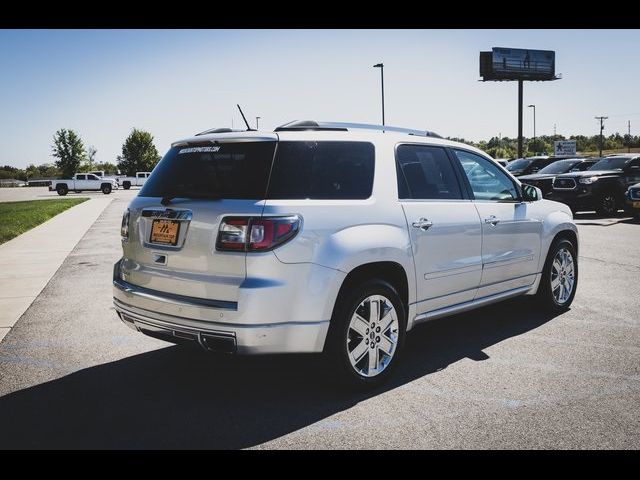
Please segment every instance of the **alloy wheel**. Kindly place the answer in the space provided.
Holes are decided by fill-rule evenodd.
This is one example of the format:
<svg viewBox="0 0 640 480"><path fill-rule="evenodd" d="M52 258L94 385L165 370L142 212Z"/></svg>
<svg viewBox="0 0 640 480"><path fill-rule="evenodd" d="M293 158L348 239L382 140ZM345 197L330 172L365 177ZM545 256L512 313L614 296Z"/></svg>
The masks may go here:
<svg viewBox="0 0 640 480"><path fill-rule="evenodd" d="M351 365L358 374L367 377L373 377L383 372L391 362L395 354L399 336L399 326L398 315L391 301L383 295L371 295L363 300L356 308L351 318L347 332L347 351Z"/></svg>
<svg viewBox="0 0 640 480"><path fill-rule="evenodd" d="M558 305L564 305L569 299L573 291L575 283L575 273L574 260L570 251L566 248L561 248L556 254L552 263L551 278L551 290L555 300Z"/></svg>

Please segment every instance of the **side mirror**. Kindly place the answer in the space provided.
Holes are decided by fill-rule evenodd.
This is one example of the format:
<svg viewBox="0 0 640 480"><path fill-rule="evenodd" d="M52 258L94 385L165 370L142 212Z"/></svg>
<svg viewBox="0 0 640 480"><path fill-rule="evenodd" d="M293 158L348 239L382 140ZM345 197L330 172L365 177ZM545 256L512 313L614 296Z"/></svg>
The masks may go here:
<svg viewBox="0 0 640 480"><path fill-rule="evenodd" d="M523 183L522 188L522 197L523 201L527 202L531 202L540 200L543 198L542 191L537 187Z"/></svg>

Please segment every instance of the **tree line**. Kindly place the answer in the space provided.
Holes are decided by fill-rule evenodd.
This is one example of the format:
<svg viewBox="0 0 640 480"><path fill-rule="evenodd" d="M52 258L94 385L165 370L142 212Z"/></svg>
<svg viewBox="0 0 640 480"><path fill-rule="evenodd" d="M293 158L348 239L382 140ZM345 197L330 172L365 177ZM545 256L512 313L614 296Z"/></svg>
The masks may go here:
<svg viewBox="0 0 640 480"><path fill-rule="evenodd" d="M523 156L542 155L550 155L554 153L554 141L571 140L576 140L576 151L580 153L598 153L600 146L600 135L591 136L575 135L567 137L560 135L543 135L535 138L523 138ZM517 157L518 138L492 137L489 141L482 140L478 142L469 141L462 138L454 138L448 137L448 139L472 145L486 152L494 158L502 158L513 159ZM640 148L640 136L621 135L617 132L608 136L603 136L603 150L624 152L629 148Z"/></svg>
<svg viewBox="0 0 640 480"><path fill-rule="evenodd" d="M161 158L153 142L154 138L149 132L134 128L122 145L122 154L118 155L116 163L95 161L97 150L92 146L86 146L78 133L73 130L62 128L53 135L52 156L57 159L52 163L47 163L39 165L29 164L26 169L21 169L8 165L0 167L0 179L16 179L25 181L32 178L54 178L58 177L67 178L73 176L76 172L103 171L107 174L116 174L120 172L128 176L133 176L138 171L151 171Z"/></svg>

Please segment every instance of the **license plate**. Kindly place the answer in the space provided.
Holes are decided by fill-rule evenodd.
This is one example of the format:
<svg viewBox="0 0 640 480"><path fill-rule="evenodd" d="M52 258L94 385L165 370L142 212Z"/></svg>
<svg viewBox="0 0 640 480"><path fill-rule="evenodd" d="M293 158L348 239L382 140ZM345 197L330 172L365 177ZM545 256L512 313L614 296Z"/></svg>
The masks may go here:
<svg viewBox="0 0 640 480"><path fill-rule="evenodd" d="M152 224L150 242L153 243L176 246L177 244L180 227L180 222L175 220L154 219Z"/></svg>
<svg viewBox="0 0 640 480"><path fill-rule="evenodd" d="M633 203L633 207L636 208L640 208L640 201L634 201Z"/></svg>

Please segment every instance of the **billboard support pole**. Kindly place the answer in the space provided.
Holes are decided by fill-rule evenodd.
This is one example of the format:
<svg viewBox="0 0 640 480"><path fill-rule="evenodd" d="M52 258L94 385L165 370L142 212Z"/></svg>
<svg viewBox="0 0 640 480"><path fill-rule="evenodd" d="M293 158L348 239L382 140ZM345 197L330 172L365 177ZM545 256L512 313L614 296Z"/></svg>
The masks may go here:
<svg viewBox="0 0 640 480"><path fill-rule="evenodd" d="M522 135L523 125L523 80L518 80L518 158L523 158L523 139Z"/></svg>

